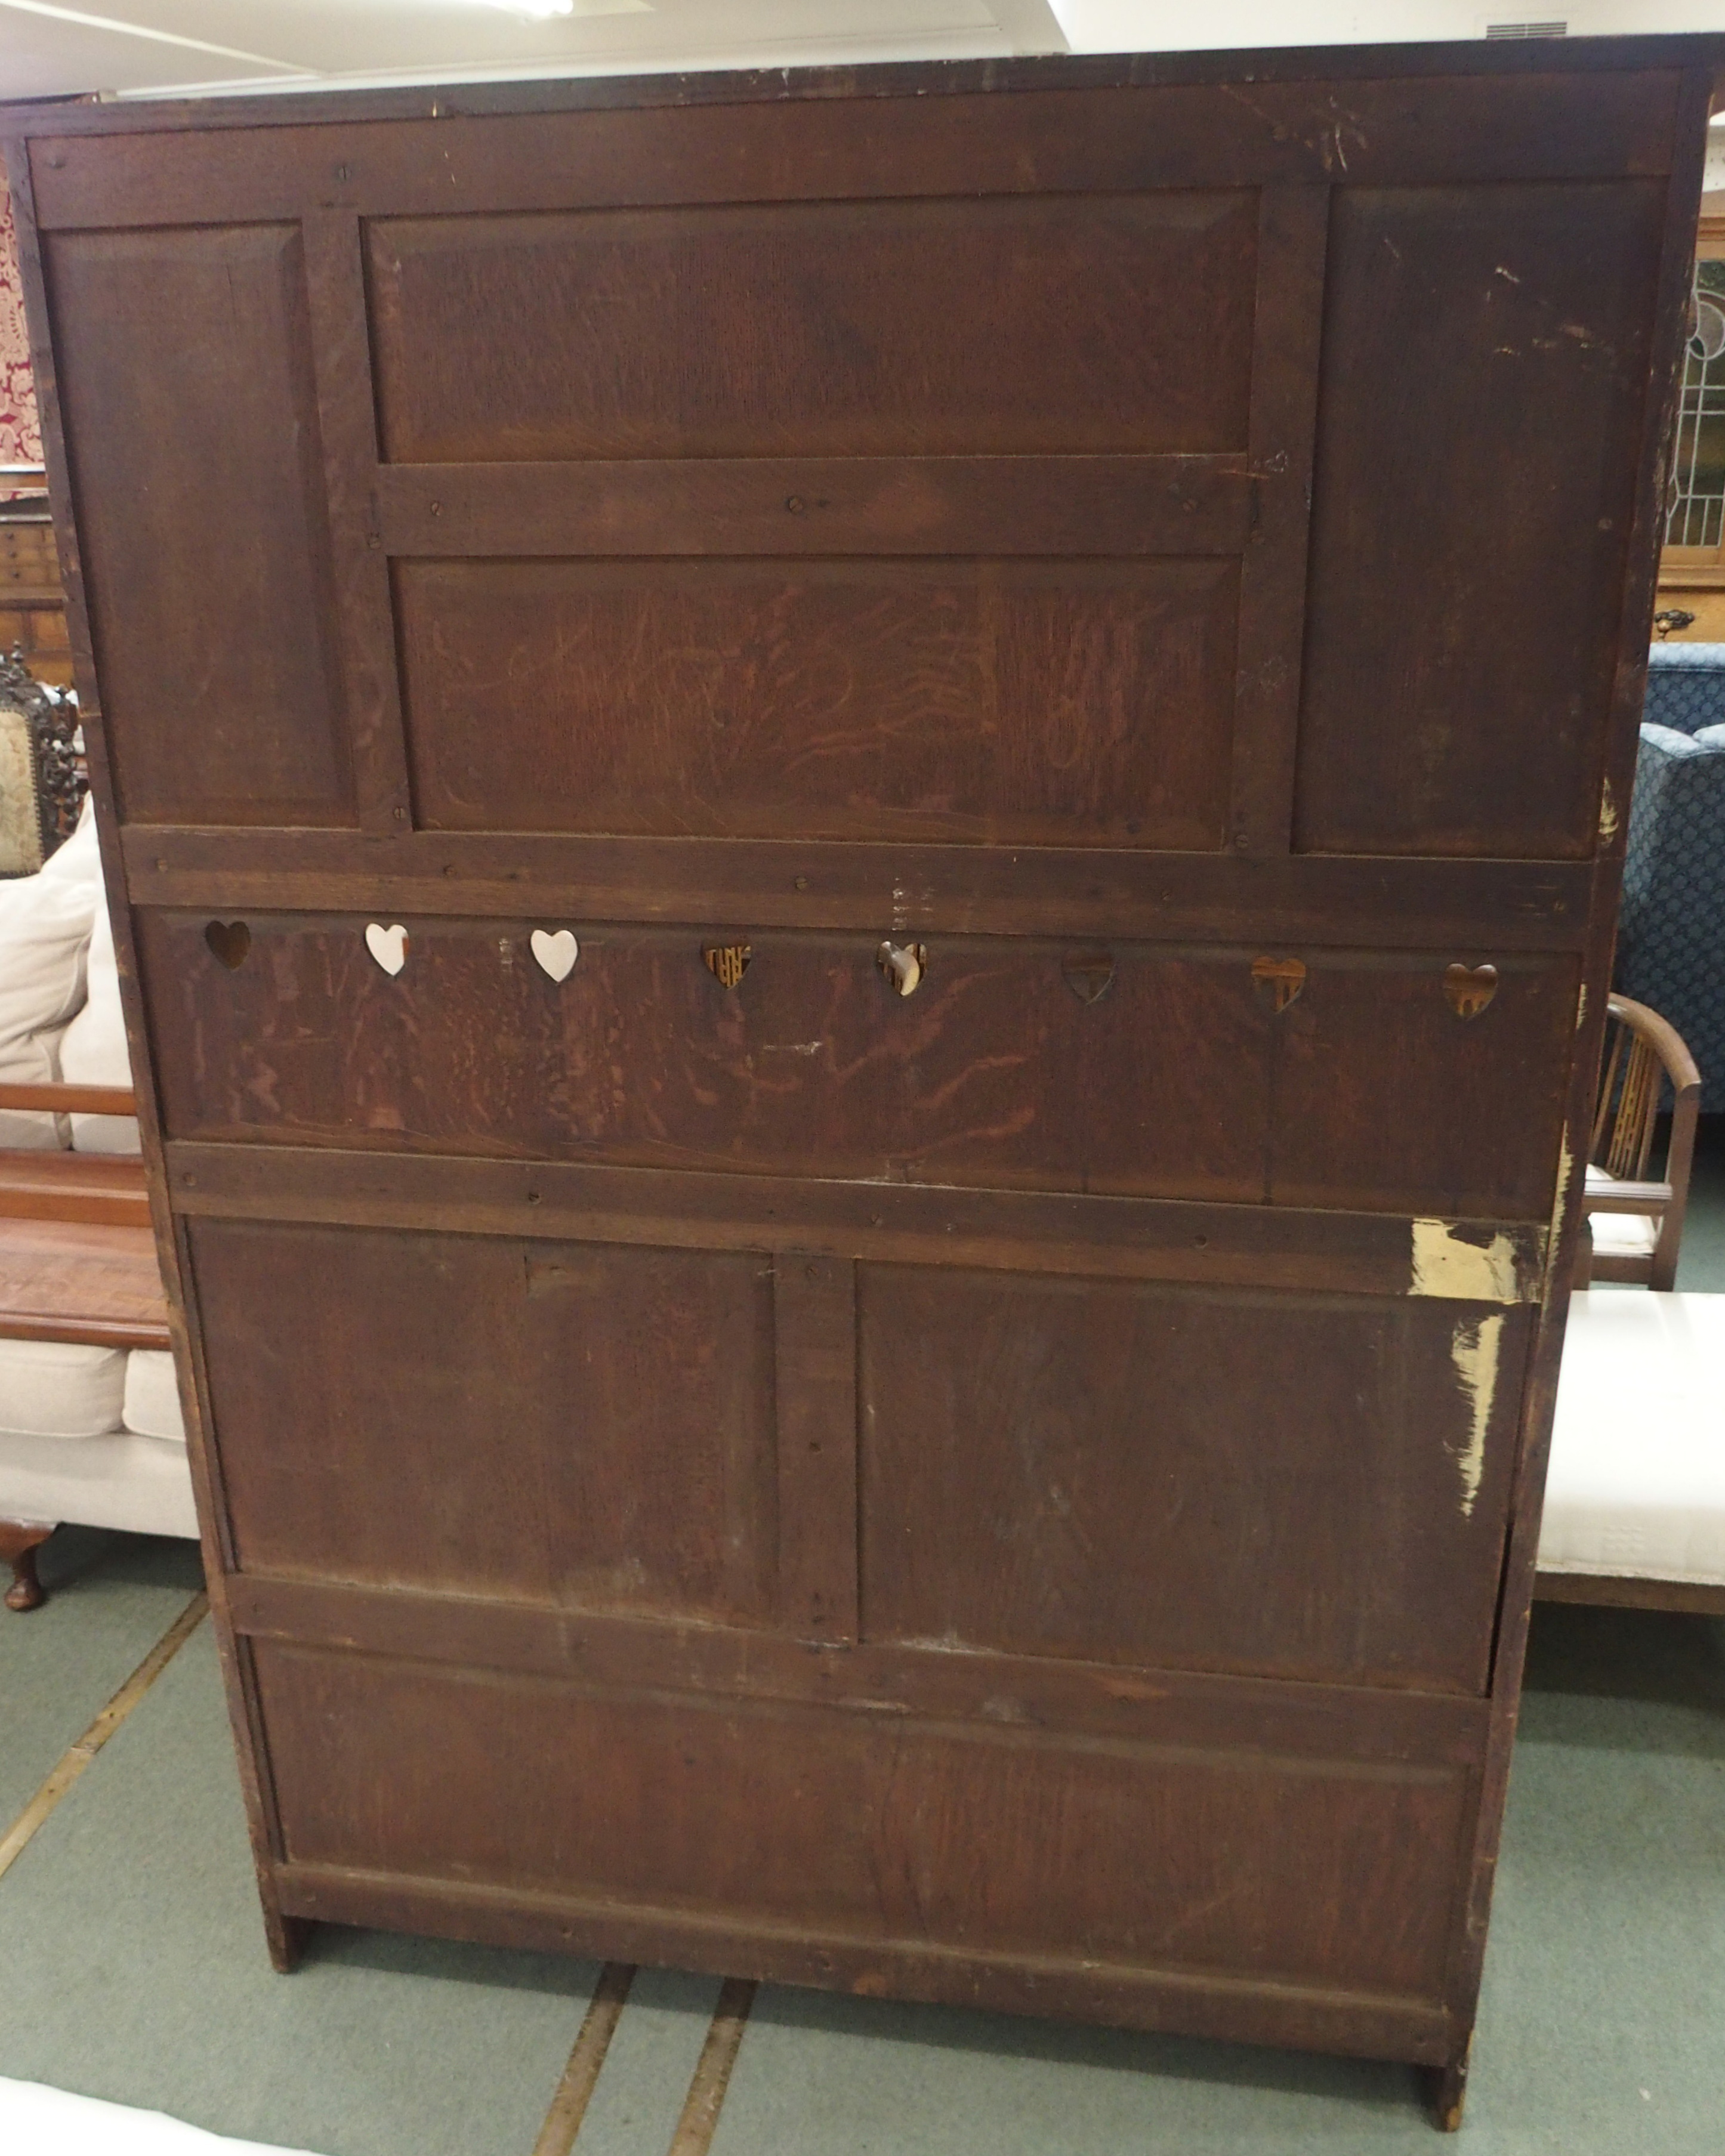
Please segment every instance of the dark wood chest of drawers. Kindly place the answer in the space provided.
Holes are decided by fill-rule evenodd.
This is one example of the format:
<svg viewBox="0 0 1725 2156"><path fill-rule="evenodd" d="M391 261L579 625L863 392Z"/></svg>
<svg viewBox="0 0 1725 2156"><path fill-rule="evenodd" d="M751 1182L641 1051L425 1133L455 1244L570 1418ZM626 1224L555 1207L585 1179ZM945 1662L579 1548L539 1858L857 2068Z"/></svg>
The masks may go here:
<svg viewBox="0 0 1725 2156"><path fill-rule="evenodd" d="M1571 1160L1596 1058L1660 526L1659 491L1717 47L1655 41L698 78L13 116L13 166L80 660L218 1611L273 1949L285 1967L303 1920L374 1923L1425 2061L1459 2101L1513 1727L1576 1199Z"/></svg>

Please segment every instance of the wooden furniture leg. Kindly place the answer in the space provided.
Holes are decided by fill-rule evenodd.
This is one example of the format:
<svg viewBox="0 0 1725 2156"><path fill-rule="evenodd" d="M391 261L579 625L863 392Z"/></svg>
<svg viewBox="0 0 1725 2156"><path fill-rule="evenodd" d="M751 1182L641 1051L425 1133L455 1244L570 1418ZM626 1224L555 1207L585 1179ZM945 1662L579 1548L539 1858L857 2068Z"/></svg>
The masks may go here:
<svg viewBox="0 0 1725 2156"><path fill-rule="evenodd" d="M47 1598L37 1573L36 1550L55 1531L53 1524L0 1521L0 1563L10 1563L13 1578L4 1596L6 1607L21 1613L39 1608Z"/></svg>
<svg viewBox="0 0 1725 2156"><path fill-rule="evenodd" d="M312 1927L312 1920L283 1915L279 1910L267 1907L264 1913L266 1939L272 1967L278 1974L291 1974L298 1969Z"/></svg>
<svg viewBox="0 0 1725 2156"><path fill-rule="evenodd" d="M1435 2124L1444 2132L1458 2132L1462 2123L1471 2041L1458 2059L1429 2070L1428 2092Z"/></svg>

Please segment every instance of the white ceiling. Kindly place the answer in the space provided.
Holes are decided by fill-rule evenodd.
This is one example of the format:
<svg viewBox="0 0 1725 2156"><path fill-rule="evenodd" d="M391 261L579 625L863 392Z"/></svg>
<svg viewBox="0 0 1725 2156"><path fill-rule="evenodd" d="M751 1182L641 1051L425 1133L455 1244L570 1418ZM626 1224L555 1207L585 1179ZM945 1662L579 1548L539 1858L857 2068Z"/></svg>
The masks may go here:
<svg viewBox="0 0 1725 2156"><path fill-rule="evenodd" d="M51 0L0 0L0 98L31 98L103 91L126 96L249 90L748 65L778 65L1080 50L1158 49L1481 36L1489 23L1562 17L1571 33L1725 28L1725 0L1214 0L1199 10L1185 0L90 0L81 7Z"/></svg>
<svg viewBox="0 0 1725 2156"><path fill-rule="evenodd" d="M42 96L95 90L158 95L182 86L307 87L308 80L411 80L911 57L969 57L1065 50L1065 38L1046 0L90 0L82 8L49 0L0 0L0 96Z"/></svg>

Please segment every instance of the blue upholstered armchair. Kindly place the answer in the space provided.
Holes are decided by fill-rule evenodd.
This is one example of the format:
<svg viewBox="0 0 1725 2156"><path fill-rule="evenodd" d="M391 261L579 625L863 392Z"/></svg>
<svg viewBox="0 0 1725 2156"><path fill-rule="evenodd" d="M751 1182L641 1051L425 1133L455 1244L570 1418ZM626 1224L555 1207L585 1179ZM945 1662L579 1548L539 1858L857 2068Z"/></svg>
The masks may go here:
<svg viewBox="0 0 1725 2156"><path fill-rule="evenodd" d="M1702 1074L1704 1111L1725 1111L1725 644L1656 645L1651 653L1628 839L1615 974L1617 989L1661 1014L1684 1037Z"/></svg>

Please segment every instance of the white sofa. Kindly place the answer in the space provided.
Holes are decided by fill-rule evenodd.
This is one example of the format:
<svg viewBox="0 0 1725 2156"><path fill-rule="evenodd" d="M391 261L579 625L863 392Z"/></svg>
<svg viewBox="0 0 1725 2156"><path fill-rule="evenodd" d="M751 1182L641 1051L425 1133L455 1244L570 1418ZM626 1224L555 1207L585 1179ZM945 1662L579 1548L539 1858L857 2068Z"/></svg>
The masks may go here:
<svg viewBox="0 0 1725 2156"><path fill-rule="evenodd" d="M14 1607L34 1605L26 1578L30 1532L66 1522L191 1537L198 1532L172 1357L162 1350L116 1348L40 1339L0 1337L0 1551L21 1568ZM0 882L0 1082L131 1086L110 924L104 900L93 815L88 803L76 833L36 875ZM0 1147L13 1151L65 1147L88 1153L136 1153L140 1143L133 1118L0 1110Z"/></svg>

